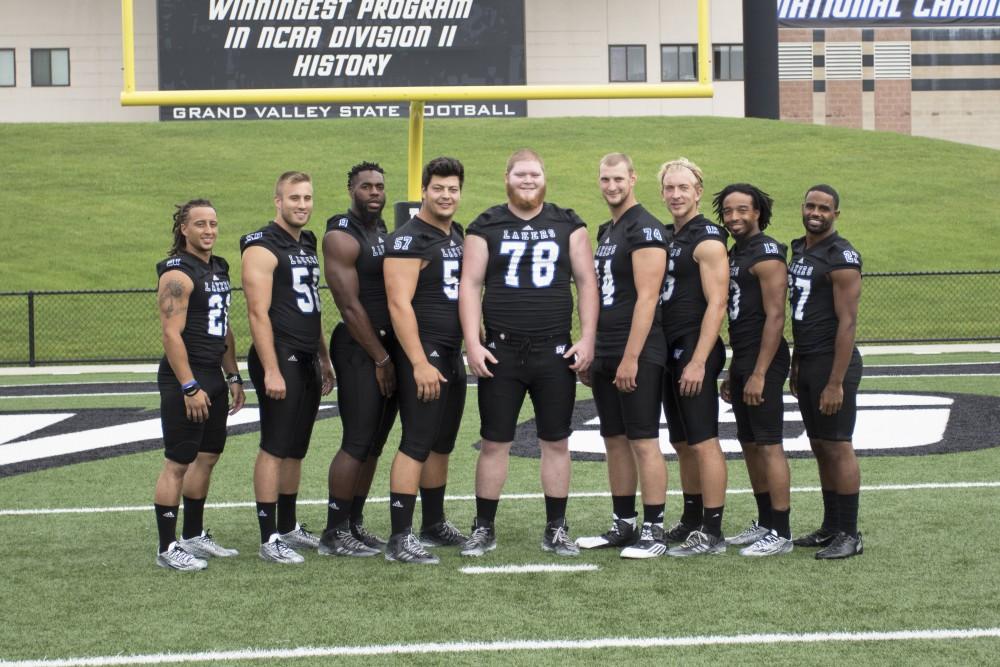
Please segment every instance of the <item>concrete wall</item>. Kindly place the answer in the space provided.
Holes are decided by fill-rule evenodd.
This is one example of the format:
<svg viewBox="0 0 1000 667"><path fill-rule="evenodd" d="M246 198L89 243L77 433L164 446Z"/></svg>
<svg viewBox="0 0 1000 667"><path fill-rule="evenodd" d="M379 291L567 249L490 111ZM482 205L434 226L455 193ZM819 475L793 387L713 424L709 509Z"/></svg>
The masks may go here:
<svg viewBox="0 0 1000 667"><path fill-rule="evenodd" d="M526 41L527 65L526 78L528 84L606 84L609 80L609 45L645 45L647 82L659 83L661 78L660 45L696 43L697 39L696 3L669 0L526 0ZM743 81L716 82L716 96L710 99L539 101L528 101L530 116L609 116L670 115L709 115L743 117ZM711 4L711 38L714 43L742 43L742 0L714 0Z"/></svg>
<svg viewBox="0 0 1000 667"><path fill-rule="evenodd" d="M122 88L121 3L110 0L91 1L75 0L34 0L29 3L16 0L4 0L0 5L0 48L15 48L16 87L0 88L0 122L129 121L149 121L159 118L156 108L122 108L117 97ZM135 7L137 86L141 89L154 89L157 85L156 30L155 0L136 0ZM70 59L70 87L31 87L31 48L68 48Z"/></svg>

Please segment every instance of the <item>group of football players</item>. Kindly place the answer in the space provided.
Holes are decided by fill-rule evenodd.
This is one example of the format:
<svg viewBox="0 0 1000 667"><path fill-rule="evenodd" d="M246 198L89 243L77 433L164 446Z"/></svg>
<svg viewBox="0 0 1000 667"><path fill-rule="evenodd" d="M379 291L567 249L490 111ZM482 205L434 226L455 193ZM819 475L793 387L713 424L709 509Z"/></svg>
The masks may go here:
<svg viewBox="0 0 1000 667"><path fill-rule="evenodd" d="M861 360L853 341L862 276L860 255L835 231L840 195L828 184L809 187L801 207L805 235L793 242L790 264L783 244L766 235L774 202L763 190L746 183L729 184L713 197L716 223L699 213L705 179L698 166L683 157L661 165L658 182L671 224L664 225L636 201L634 164L625 153L606 154L598 164L598 185L612 217L598 229L596 251L584 222L574 211L546 201L546 167L538 152L524 148L509 156L504 173L507 201L483 212L464 229L456 220L465 176L461 161L441 156L423 166L419 212L389 234L382 215L386 202L384 170L375 162L360 162L347 173L350 210L328 219L319 259L315 234L307 229L314 207L312 178L304 172L286 172L276 181L274 220L241 238L242 274L252 341L246 363L259 402L261 431L253 481L263 561L288 564L303 562L302 552L436 564L435 547L455 546L463 556L481 556L497 548L495 525L519 413L527 393L533 403L546 515L540 549L561 556L577 556L581 549L618 548L623 559L718 554L736 544L744 556L770 556L815 546L818 559L846 558L863 552L857 521L860 476L852 442ZM165 453L154 502L159 539L156 564L184 572L205 569L208 558L238 555L218 543L202 523L211 472L225 446L227 417L243 407L245 398L229 319L232 293L227 262L214 253L219 221L211 201L197 198L175 208L171 253L158 266L158 300L165 354L158 373ZM603 535L571 539L566 516L571 474L569 439L578 381L592 388L607 456L613 523ZM782 445L785 379L789 379L819 468L825 514L820 528L793 540L790 530L789 469ZM329 466L327 524L318 536L298 522L296 508L302 467L322 397L334 388L335 376L343 442ZM476 378L481 440L475 476L475 520L466 534L444 515L448 467L465 407L468 370ZM718 435L719 395L731 403L759 517L735 537L721 534L728 470ZM380 455L398 415L402 433L389 475L390 536L385 541L365 527L364 510ZM684 502L680 519L664 528L667 470L659 442L661 409L679 462ZM322 272L342 318L327 342L322 329L319 292ZM720 388L727 353L719 334L727 312L732 360ZM783 337L787 300L792 317L793 351ZM412 527L418 493L422 520L419 532ZM574 299L580 336L572 338ZM183 499L182 537L175 533Z"/></svg>

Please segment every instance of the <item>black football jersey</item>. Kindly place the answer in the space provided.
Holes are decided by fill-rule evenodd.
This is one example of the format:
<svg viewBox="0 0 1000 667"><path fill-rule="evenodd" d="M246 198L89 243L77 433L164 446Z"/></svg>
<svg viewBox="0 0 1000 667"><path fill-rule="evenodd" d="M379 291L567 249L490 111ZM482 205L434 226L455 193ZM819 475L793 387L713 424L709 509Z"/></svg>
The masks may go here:
<svg viewBox="0 0 1000 667"><path fill-rule="evenodd" d="M621 357L624 353L631 327L637 296L633 272L632 251L647 247L667 249L666 231L661 223L637 203L625 212L617 223L606 222L598 230L598 244L594 254L601 308L599 314L595 352L597 356ZM656 308L652 326L640 358L656 363L665 362L666 348L660 318L660 309Z"/></svg>
<svg viewBox="0 0 1000 667"><path fill-rule="evenodd" d="M177 270L183 272L192 280L194 287L189 299L185 325L181 333L190 365L195 368L209 369L219 369L226 347L226 335L229 327L228 314L231 301L231 292L228 263L223 258L213 255L207 263L192 255L183 252L157 263L158 278L168 271Z"/></svg>
<svg viewBox="0 0 1000 667"><path fill-rule="evenodd" d="M678 231L674 230L674 236L668 247L668 266L661 299L663 328L668 344L687 334L699 331L707 305L702 286L698 263L694 259L694 250L701 242L721 242L724 248L728 237L728 231L699 214Z"/></svg>
<svg viewBox="0 0 1000 667"><path fill-rule="evenodd" d="M321 271L316 250L316 236L310 231L302 230L298 242L277 224L273 222L262 228L242 237L240 242L241 254L249 247L260 246L274 254L278 262L273 274L271 302L269 313L275 342L304 353L314 354L320 341L321 329L321 307L319 291Z"/></svg>
<svg viewBox="0 0 1000 667"><path fill-rule="evenodd" d="M352 212L331 217L327 222L327 233L338 231L347 233L359 243L360 250L356 264L359 288L359 300L373 326L377 330L388 331L391 326L388 310L383 275L383 263L385 251L385 240L388 236L385 222L380 218L372 225L367 225Z"/></svg>
<svg viewBox="0 0 1000 667"><path fill-rule="evenodd" d="M483 213L469 226L468 233L482 237L487 242L489 257L487 268L483 306L484 321L488 329L526 336L544 336L568 333L572 326L573 298L571 288L572 269L570 255L570 234L586 225L572 210L545 203L540 213L528 221L514 215L505 204L492 207Z"/></svg>
<svg viewBox="0 0 1000 667"><path fill-rule="evenodd" d="M421 271L412 302L417 321L420 338L423 343L432 343L453 349L460 348L462 335L458 312L458 290L462 264L464 235L460 224L453 222L449 235L415 216L393 232L386 241L386 257L416 258L429 262Z"/></svg>
<svg viewBox="0 0 1000 667"><path fill-rule="evenodd" d="M728 309L730 347L733 352L734 364L744 361L754 364L757 357L766 318L759 278L751 272L752 267L763 261L780 261L783 268L786 263L787 247L761 232L743 243L737 242L729 251L730 275Z"/></svg>
<svg viewBox="0 0 1000 667"><path fill-rule="evenodd" d="M834 270L851 269L861 272L862 264L861 256L848 241L835 232L810 248L806 248L804 237L792 241L792 261L788 268L789 298L792 316L794 348L797 354L832 354L834 350L838 320L834 306L833 289L830 274Z"/></svg>

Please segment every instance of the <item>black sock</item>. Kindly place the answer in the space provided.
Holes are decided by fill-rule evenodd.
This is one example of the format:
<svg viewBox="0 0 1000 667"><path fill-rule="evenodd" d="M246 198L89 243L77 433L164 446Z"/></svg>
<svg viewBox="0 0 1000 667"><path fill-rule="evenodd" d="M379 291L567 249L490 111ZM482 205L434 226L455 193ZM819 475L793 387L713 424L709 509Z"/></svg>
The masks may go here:
<svg viewBox="0 0 1000 667"><path fill-rule="evenodd" d="M175 541L176 537L176 531L177 517L179 506L170 506L154 504L159 543L159 553L165 552L171 543Z"/></svg>
<svg viewBox="0 0 1000 667"><path fill-rule="evenodd" d="M853 494L838 494L837 497L839 522L838 523L838 529L853 537L857 537L857 522L859 502L859 493Z"/></svg>
<svg viewBox="0 0 1000 667"><path fill-rule="evenodd" d="M830 533L836 532L839 524L838 509L838 495L836 491L823 489L822 494L824 513L822 525L823 530Z"/></svg>
<svg viewBox="0 0 1000 667"><path fill-rule="evenodd" d="M771 509L772 525L769 527L776 532L779 536L787 539L791 539L790 526L790 509L786 510Z"/></svg>
<svg viewBox="0 0 1000 667"><path fill-rule="evenodd" d="M565 519L568 497L554 497L545 495L546 519L549 523L559 520Z"/></svg>
<svg viewBox="0 0 1000 667"><path fill-rule="evenodd" d="M350 519L351 524L363 524L363 513L365 504L367 500L367 495L355 495L351 504Z"/></svg>
<svg viewBox="0 0 1000 667"><path fill-rule="evenodd" d="M476 518L490 523L494 523L498 508L499 499L489 499L476 495Z"/></svg>
<svg viewBox="0 0 1000 667"><path fill-rule="evenodd" d="M636 497L634 493L630 495L612 495L613 512L619 519L629 519L637 517L636 506Z"/></svg>
<svg viewBox="0 0 1000 667"><path fill-rule="evenodd" d="M691 494L683 493L684 502L681 522L688 527L697 526L701 523L703 514L703 501L702 494Z"/></svg>
<svg viewBox="0 0 1000 667"><path fill-rule="evenodd" d="M325 528L328 530L333 529L347 521L350 515L352 506L352 500L348 499L336 498L331 495L328 499L327 523Z"/></svg>
<svg viewBox="0 0 1000 667"><path fill-rule="evenodd" d="M203 531L203 521L204 509L206 498L196 499L183 496L183 502L184 512L182 532L182 536L185 540L200 536Z"/></svg>
<svg viewBox="0 0 1000 667"><path fill-rule="evenodd" d="M446 485L439 486L441 487L432 488L420 487L420 493L422 516L422 527L428 527L443 521L445 516L444 511L444 502Z"/></svg>
<svg viewBox="0 0 1000 667"><path fill-rule="evenodd" d="M772 528L772 509L771 500L769 492L754 494L758 511L758 523L759 527Z"/></svg>
<svg viewBox="0 0 1000 667"><path fill-rule="evenodd" d="M653 504L651 505L643 504L643 523L662 524L664 520L664 514L665 504Z"/></svg>
<svg viewBox="0 0 1000 667"><path fill-rule="evenodd" d="M717 508L705 507L703 511L702 526L702 532L718 537L722 536L721 528L724 505Z"/></svg>
<svg viewBox="0 0 1000 667"><path fill-rule="evenodd" d="M261 502L257 501L256 506L262 544L267 542L272 534L278 532L276 519L277 507L277 503L273 502Z"/></svg>
<svg viewBox="0 0 1000 667"><path fill-rule="evenodd" d="M279 533L284 534L295 530L297 522L296 511L297 493L292 494L279 494L277 505L277 525Z"/></svg>
<svg viewBox="0 0 1000 667"><path fill-rule="evenodd" d="M392 535L408 532L412 530L412 521L416 498L416 494L406 494L394 492L390 492L390 509L391 529Z"/></svg>

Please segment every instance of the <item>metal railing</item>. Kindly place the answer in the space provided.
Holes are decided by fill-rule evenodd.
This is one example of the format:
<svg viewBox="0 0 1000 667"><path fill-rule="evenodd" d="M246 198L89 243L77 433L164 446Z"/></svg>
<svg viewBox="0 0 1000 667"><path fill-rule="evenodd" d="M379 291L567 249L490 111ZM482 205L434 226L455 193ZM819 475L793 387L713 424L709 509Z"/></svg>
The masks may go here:
<svg viewBox="0 0 1000 667"><path fill-rule="evenodd" d="M156 309L155 289L0 292L0 365L28 365L91 362L153 362L162 356L161 332ZM859 343L897 343L981 341L1000 341L1000 270L866 273L864 277L857 336ZM230 322L236 338L238 355L243 358L251 344L243 291L234 289ZM341 317L325 287L322 294L324 330L328 336ZM790 341L790 321L785 332Z"/></svg>

